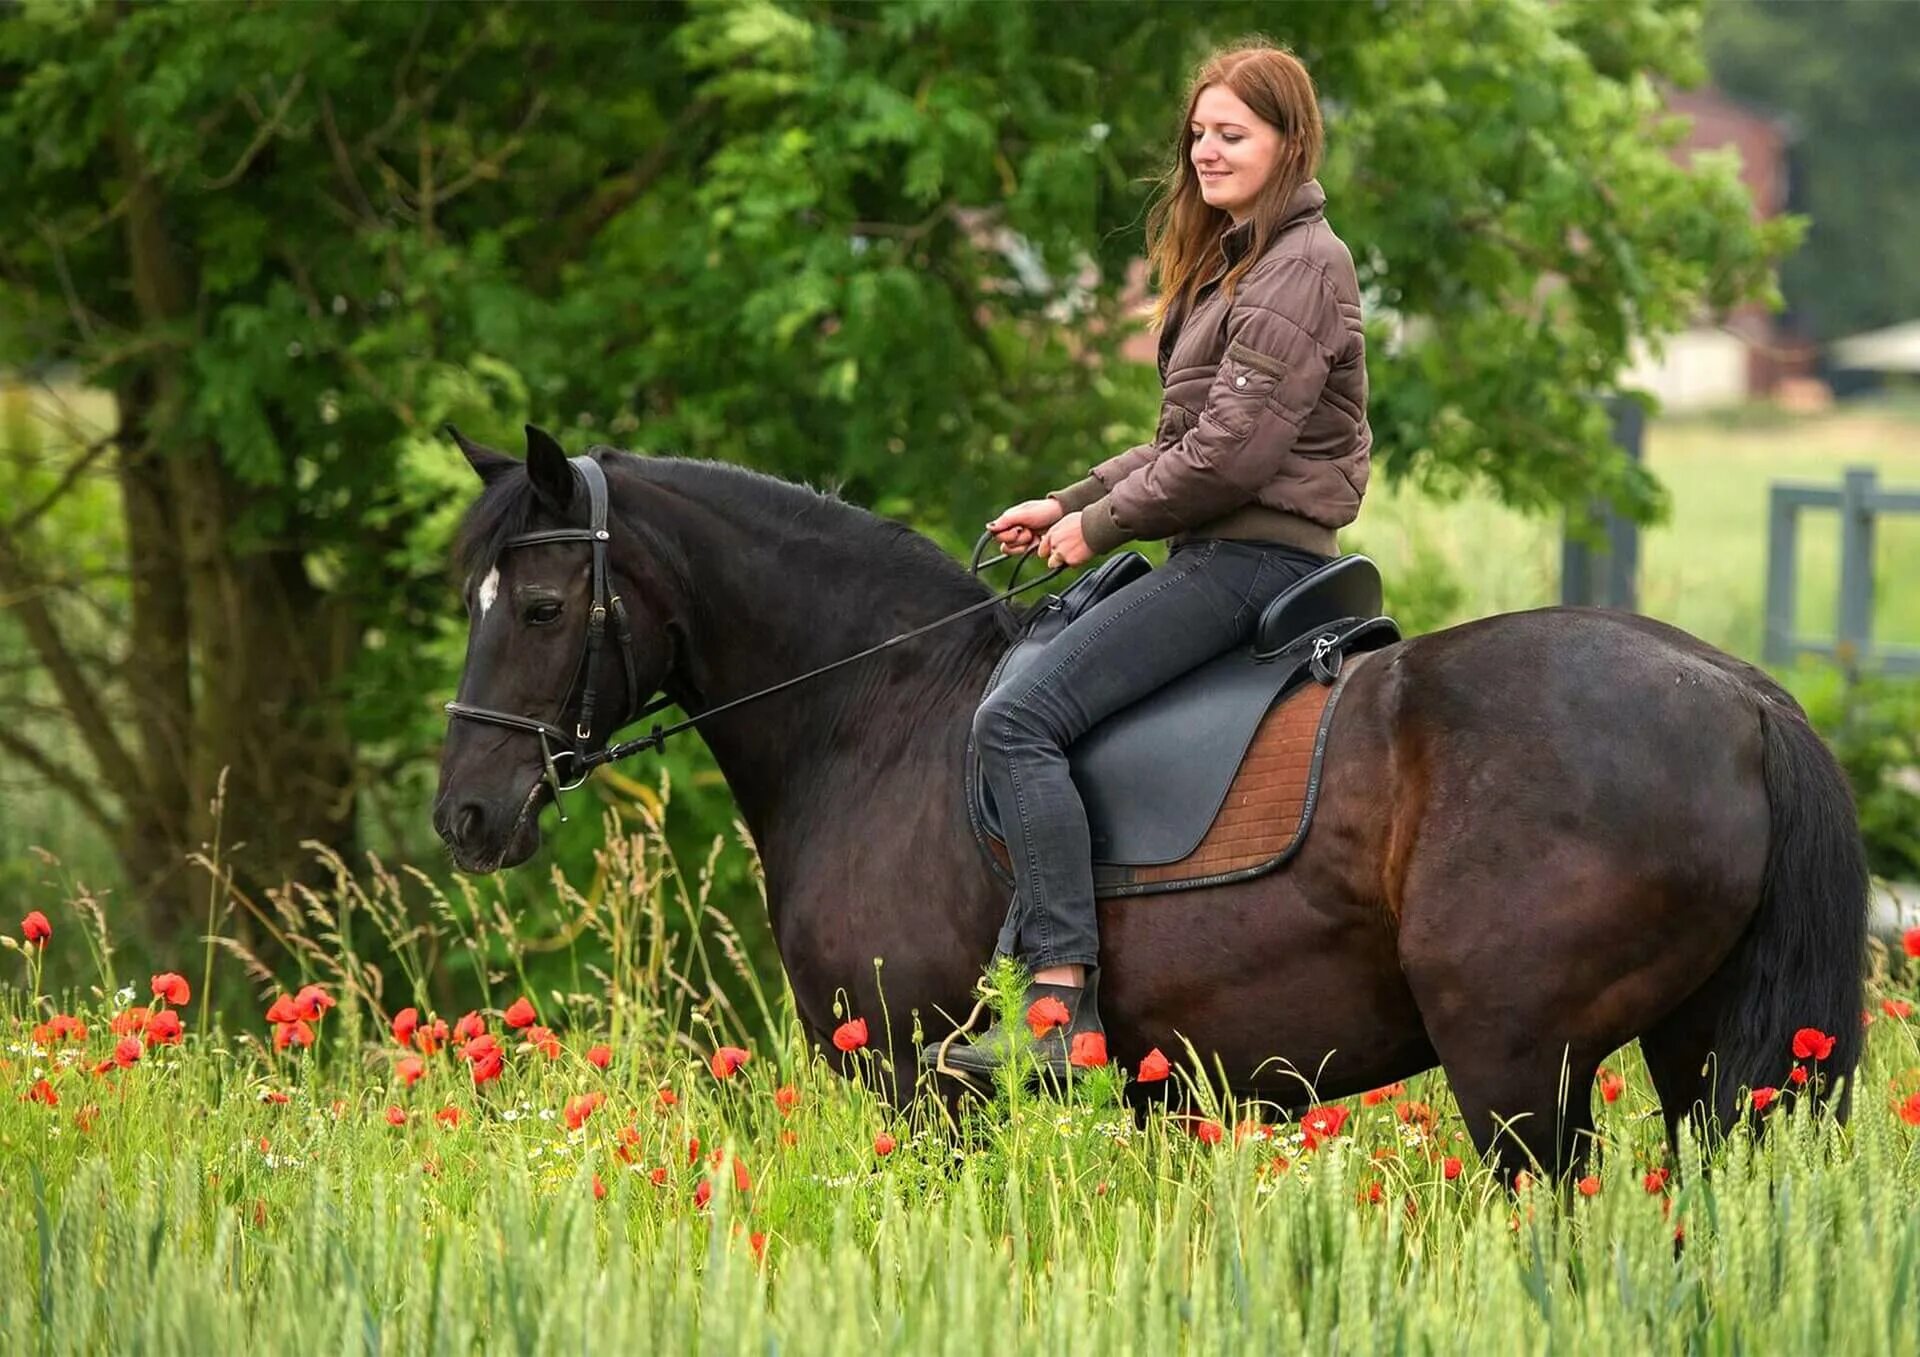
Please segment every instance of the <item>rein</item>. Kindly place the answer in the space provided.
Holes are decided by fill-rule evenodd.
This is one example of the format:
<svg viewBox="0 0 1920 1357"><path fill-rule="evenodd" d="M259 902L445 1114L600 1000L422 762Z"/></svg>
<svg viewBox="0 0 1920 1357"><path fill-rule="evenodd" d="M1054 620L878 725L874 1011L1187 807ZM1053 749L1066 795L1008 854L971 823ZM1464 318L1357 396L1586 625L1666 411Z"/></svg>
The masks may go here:
<svg viewBox="0 0 1920 1357"><path fill-rule="evenodd" d="M611 615L626 677L627 712L617 725L627 725L674 705L673 699L662 695L635 710L632 705L639 690L629 622L622 600L610 590L606 558L610 540L607 486L603 470L589 455L568 459L581 473L589 491L590 526L519 534L506 539L502 549L566 542L588 542L593 552L593 600L582 657L562 703L562 718L574 688L584 685L580 714L571 736L557 724L457 701L444 704L448 715L533 733L540 739L546 780L563 823L567 820L560 794L581 787L597 766L620 761L649 749L663 750L666 739L714 716L777 693L899 645L1051 581L1068 569L1063 565L1020 585L1017 578L1028 556L1019 556L1008 589L858 652L709 709L665 728L657 724L645 735L595 750L587 750L596 704L593 668ZM1013 558L1004 553L982 562L981 554L990 534L983 533L976 543L971 564L972 574ZM559 757L568 759L573 780L563 783L556 764Z"/></svg>

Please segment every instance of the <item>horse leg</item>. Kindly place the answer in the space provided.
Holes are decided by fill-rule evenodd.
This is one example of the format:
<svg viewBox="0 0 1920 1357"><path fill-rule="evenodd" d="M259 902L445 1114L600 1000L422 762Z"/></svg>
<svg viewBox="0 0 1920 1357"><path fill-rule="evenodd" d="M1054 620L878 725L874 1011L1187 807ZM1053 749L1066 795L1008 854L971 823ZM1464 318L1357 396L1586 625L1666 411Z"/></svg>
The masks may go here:
<svg viewBox="0 0 1920 1357"><path fill-rule="evenodd" d="M1736 989L1735 962L1728 961L1672 1012L1641 1034L1640 1046L1662 1108L1671 1155L1677 1167L1680 1129L1683 1121L1692 1121L1697 1136L1705 1141L1718 1118L1720 1072L1712 1051L1723 1024L1723 1014Z"/></svg>

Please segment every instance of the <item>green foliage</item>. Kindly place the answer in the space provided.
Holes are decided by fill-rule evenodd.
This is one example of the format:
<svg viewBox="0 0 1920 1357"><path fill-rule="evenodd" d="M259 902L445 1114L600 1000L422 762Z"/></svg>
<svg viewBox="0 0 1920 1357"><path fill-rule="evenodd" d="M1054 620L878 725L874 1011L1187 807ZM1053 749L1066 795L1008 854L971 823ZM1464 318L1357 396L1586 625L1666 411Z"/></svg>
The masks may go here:
<svg viewBox="0 0 1920 1357"><path fill-rule="evenodd" d="M1781 290L1808 334L1822 341L1920 316L1920 192L1913 147L1920 132L1920 28L1909 5L1874 0L1832 0L1812 5L1720 0L1707 9L1705 47L1715 80L1727 93L1785 120L1791 133L1794 201L1812 219L1805 245L1781 267Z"/></svg>
<svg viewBox="0 0 1920 1357"><path fill-rule="evenodd" d="M1595 395L1612 387L1633 338L1674 332L1698 310L1762 294L1794 227L1753 224L1727 165L1688 175L1666 158L1653 82L1698 76L1695 8L1662 0L1561 5L1515 0L1436 5L1055 5L718 1L661 6L353 4L243 7L26 5L0 19L0 174L11 203L0 229L0 363L71 362L84 382L153 399L144 430L170 457L215 459L232 486L234 547L296 545L309 579L346 617L339 713L361 756L374 818L402 848L424 840L423 788L462 643L444 552L469 484L440 424L508 445L528 418L587 441L721 458L827 486L961 548L991 509L1070 478L1153 427L1152 384L1114 355L1130 324L1121 284L1140 247L1146 184L1164 167L1190 65L1211 45L1261 26L1310 62L1328 108L1330 217L1353 248L1372 303L1374 422L1383 469L1445 493L1478 484L1533 510L1607 494L1638 514L1658 510L1657 487L1613 452ZM725 822L708 764L675 754L675 783L709 802L698 839ZM68 547L48 532L31 541L49 567Z"/></svg>
<svg viewBox="0 0 1920 1357"><path fill-rule="evenodd" d="M1873 676L1850 681L1839 669L1806 667L1789 675L1796 695L1846 771L1853 789L1871 870L1885 877L1905 882L1920 881L1920 679Z"/></svg>

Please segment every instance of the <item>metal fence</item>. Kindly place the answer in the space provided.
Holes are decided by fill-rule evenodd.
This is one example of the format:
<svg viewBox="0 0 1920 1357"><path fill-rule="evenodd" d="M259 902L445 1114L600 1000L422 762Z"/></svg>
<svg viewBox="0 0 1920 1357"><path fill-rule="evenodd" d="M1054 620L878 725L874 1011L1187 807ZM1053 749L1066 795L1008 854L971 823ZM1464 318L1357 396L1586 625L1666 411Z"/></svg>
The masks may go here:
<svg viewBox="0 0 1920 1357"><path fill-rule="evenodd" d="M1873 635L1875 542L1878 517L1893 514L1920 514L1920 491L1881 489L1874 468L1848 468L1840 488L1784 483L1771 486L1764 653L1766 663L1780 665L1807 654L1833 658L1849 669L1920 673L1920 646L1876 644ZM1830 641L1800 637L1795 631L1800 513L1808 509L1839 510L1841 531L1836 637Z"/></svg>

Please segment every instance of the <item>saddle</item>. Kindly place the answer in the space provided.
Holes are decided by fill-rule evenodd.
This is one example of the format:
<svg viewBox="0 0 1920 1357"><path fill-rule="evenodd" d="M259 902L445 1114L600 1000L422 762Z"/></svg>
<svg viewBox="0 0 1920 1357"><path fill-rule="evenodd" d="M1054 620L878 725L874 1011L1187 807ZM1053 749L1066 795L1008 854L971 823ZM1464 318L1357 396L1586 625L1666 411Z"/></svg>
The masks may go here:
<svg viewBox="0 0 1920 1357"><path fill-rule="evenodd" d="M1396 623L1381 614L1382 588L1378 568L1358 554L1339 558L1297 582L1262 611L1252 643L1220 655L1101 722L1067 749L1070 773L1089 815L1096 896L1106 898L1208 886L1251 878L1281 865L1297 851L1311 822L1332 715L1347 677L1369 653L1401 639ZM1023 630L992 673L983 697L1023 672L1067 626L1097 602L1153 568L1142 554L1129 550L1033 606ZM967 807L976 838L997 876L1013 885L1000 823L970 738L966 750Z"/></svg>

